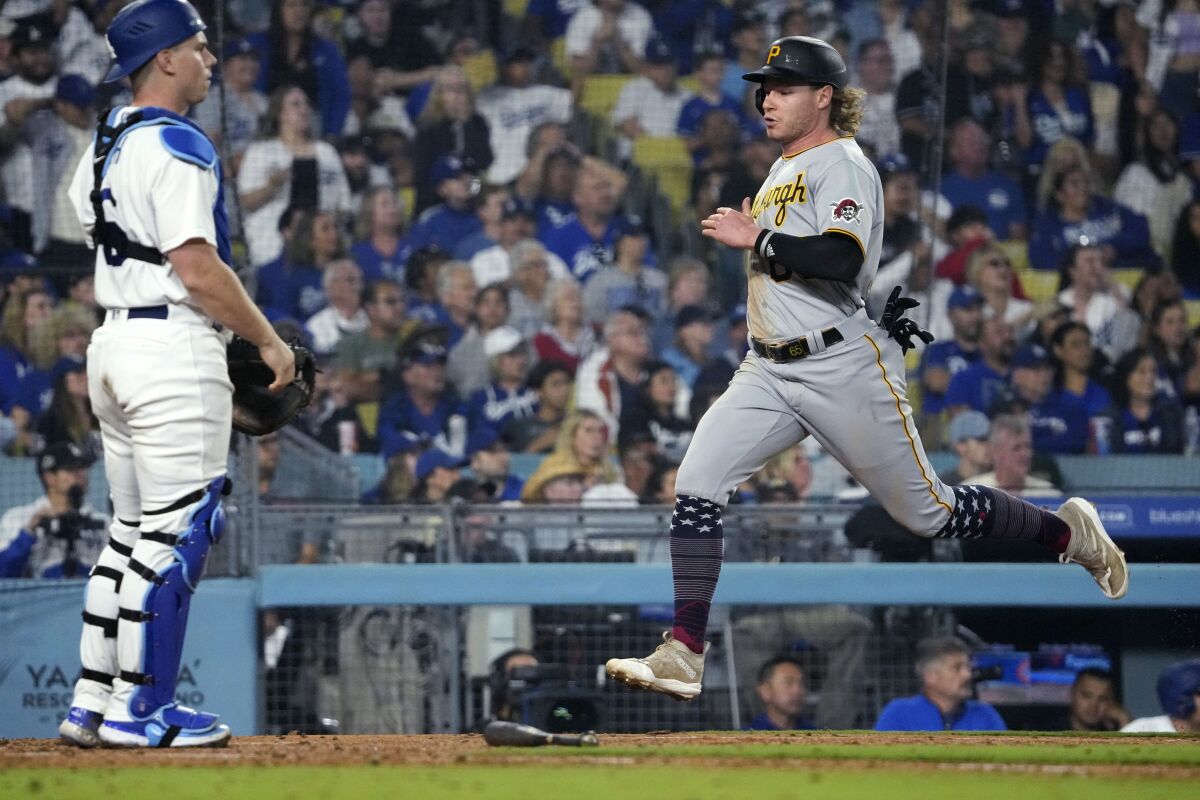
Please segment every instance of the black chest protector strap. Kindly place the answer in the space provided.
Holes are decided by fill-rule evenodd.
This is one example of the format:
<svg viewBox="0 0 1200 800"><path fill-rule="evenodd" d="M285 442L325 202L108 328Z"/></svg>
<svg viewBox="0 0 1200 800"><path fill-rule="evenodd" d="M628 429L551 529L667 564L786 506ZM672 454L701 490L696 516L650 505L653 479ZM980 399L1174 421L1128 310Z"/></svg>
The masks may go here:
<svg viewBox="0 0 1200 800"><path fill-rule="evenodd" d="M103 250L107 263L117 267L127 258L159 265L165 264L166 259L159 250L130 240L124 231L116 224L106 220L103 204L105 200L116 203L108 189L102 189L102 182L108 157L121 136L130 128L143 121L142 111L136 111L128 115L119 125L113 126L107 124L111 109L106 109L100 113L95 143L93 165L94 183L90 196L95 218L92 237L95 248Z"/></svg>

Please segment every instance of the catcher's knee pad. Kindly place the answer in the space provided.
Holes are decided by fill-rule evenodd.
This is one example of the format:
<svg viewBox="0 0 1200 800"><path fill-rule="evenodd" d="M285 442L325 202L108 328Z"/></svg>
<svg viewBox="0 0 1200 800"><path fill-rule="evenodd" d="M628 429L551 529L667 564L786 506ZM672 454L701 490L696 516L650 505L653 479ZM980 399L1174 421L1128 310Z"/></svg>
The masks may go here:
<svg viewBox="0 0 1200 800"><path fill-rule="evenodd" d="M175 692L191 597L202 576L207 556L213 544L219 541L224 528L224 513L220 498L227 490L227 478L214 479L204 490L201 498L190 510L188 527L175 537L171 563L159 574L131 560L130 566L149 582L140 611L121 610L122 616L142 623L143 641L140 673L122 672L121 678L136 685L129 702L130 714L137 720L144 720L175 700ZM166 536L143 532L143 536Z"/></svg>

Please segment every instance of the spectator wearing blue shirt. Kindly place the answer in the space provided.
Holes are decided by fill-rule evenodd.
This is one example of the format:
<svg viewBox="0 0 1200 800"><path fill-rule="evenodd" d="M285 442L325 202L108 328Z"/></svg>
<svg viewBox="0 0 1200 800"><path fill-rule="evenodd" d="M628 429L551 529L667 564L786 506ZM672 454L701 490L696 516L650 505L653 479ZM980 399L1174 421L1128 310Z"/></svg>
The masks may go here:
<svg viewBox="0 0 1200 800"><path fill-rule="evenodd" d="M365 283L369 283L385 278L403 284L407 259L414 248L405 236L402 210L394 190L389 187L376 187L368 192L364 199L355 230L357 240L351 248L351 255L362 271Z"/></svg>
<svg viewBox="0 0 1200 800"><path fill-rule="evenodd" d="M947 302L947 312L954 337L948 341L937 341L927 347L923 353L920 371L920 378L922 386L922 412L927 415L941 414L945 407L945 394L953 376L975 363L979 354L979 339L981 335L983 298L972 286L966 285L954 288Z"/></svg>
<svg viewBox="0 0 1200 800"><path fill-rule="evenodd" d="M1095 352L1087 325L1071 321L1060 325L1052 334L1050 350L1055 362L1055 389L1051 395L1051 400L1057 403L1066 411L1073 410L1088 420L1099 415L1112 404L1111 396L1107 390L1090 377ZM1087 431L1085 427L1082 442L1076 441L1071 447L1078 445L1078 449L1071 452L1081 452L1086 444Z"/></svg>
<svg viewBox="0 0 1200 800"><path fill-rule="evenodd" d="M552 41L564 36L570 19L578 10L589 5L588 0L530 0L525 10L525 23L521 32L539 45L547 45Z"/></svg>
<svg viewBox="0 0 1200 800"><path fill-rule="evenodd" d="M661 359L673 368L681 381L689 390L693 388L699 374L711 359L710 352L715 332L714 327L715 317L709 309L700 305L689 305L680 309L675 316L675 342L661 353Z"/></svg>
<svg viewBox="0 0 1200 800"><path fill-rule="evenodd" d="M483 427L473 431L468 439L467 450L471 469L488 499L493 502L510 502L519 501L524 482L520 477L510 473L511 455L506 443L495 427Z"/></svg>
<svg viewBox="0 0 1200 800"><path fill-rule="evenodd" d="M456 243L451 252L452 258L468 261L480 252L496 245L499 240L503 213L510 196L507 188L499 186L492 186L482 189L475 213L481 224L476 232Z"/></svg>
<svg viewBox="0 0 1200 800"><path fill-rule="evenodd" d="M1033 66L1026 106L1028 117L1028 137L1021 142L1026 145L1026 161L1035 172L1039 170L1050 147L1062 138L1069 136L1079 140L1090 150L1095 138L1093 113L1086 89L1074 85L1071 79L1071 53L1066 44L1052 39L1045 48L1038 51ZM1018 138L1022 129L1018 125Z"/></svg>
<svg viewBox="0 0 1200 800"><path fill-rule="evenodd" d="M282 86L294 85L300 87L321 115L321 136L340 136L349 109L350 91L346 64L336 44L315 34L312 29L313 0L273 0L270 25L267 31L250 34L246 40L261 54L263 65L255 85L259 91L270 93Z"/></svg>
<svg viewBox="0 0 1200 800"><path fill-rule="evenodd" d="M984 128L975 120L967 118L958 121L951 130L948 151L952 171L943 177L940 190L954 208L969 204L981 208L986 215L988 224L998 240L1018 239L1023 241L1029 234L1023 193L1016 183L989 168L991 142Z"/></svg>
<svg viewBox="0 0 1200 800"><path fill-rule="evenodd" d="M460 452L465 443L465 409L448 387L445 376L447 352L444 346L430 337L419 337L405 348L400 361L402 390L382 403L379 414L378 435L381 454L387 459L396 454L431 446ZM462 428L462 434L453 429Z"/></svg>
<svg viewBox="0 0 1200 800"><path fill-rule="evenodd" d="M284 232L285 243L283 253L276 259L263 265L257 272L256 302L271 319L286 317L303 321L324 308L327 302L322 285L322 278L325 267L331 262L343 257L343 245L333 212L317 212L294 211Z"/></svg>
<svg viewBox="0 0 1200 800"><path fill-rule="evenodd" d="M657 33L668 42L676 55L680 71L687 72L693 68L694 54L717 51L723 53L728 46L729 31L735 15L725 0L668 0L658 4L654 14L654 27ZM718 70L718 79L723 70Z"/></svg>
<svg viewBox="0 0 1200 800"><path fill-rule="evenodd" d="M748 723L746 730L810 730L816 727L804 714L808 698L808 690L802 665L795 659L789 656L779 656L769 660L760 667L756 692L764 710Z"/></svg>
<svg viewBox="0 0 1200 800"><path fill-rule="evenodd" d="M431 179L442 202L423 211L409 233L409 242L413 249L435 246L448 253L453 252L459 243L481 230L483 226L473 207L479 184L472 165L454 156L444 156L436 161L431 169Z"/></svg>
<svg viewBox="0 0 1200 800"><path fill-rule="evenodd" d="M721 92L725 60L720 53L709 52L700 56L695 73L698 89L696 94L682 106L677 125L677 132L685 138L689 148L694 154L700 149L701 141L699 136L702 119L711 111L726 111L734 118L745 134L749 132L749 123L743 111L742 102Z"/></svg>
<svg viewBox="0 0 1200 800"><path fill-rule="evenodd" d="M1054 391L1054 366L1048 352L1035 342L1019 347L1013 358L1011 378L1013 397L1002 404L1007 411L1023 410L1028 416L1034 450L1039 454L1078 454L1083 452L1088 437L1088 417L1077 405L1063 402L1058 393ZM990 410L995 413L1001 409L994 407Z"/></svg>
<svg viewBox="0 0 1200 800"><path fill-rule="evenodd" d="M722 94L740 100L747 96L749 87L742 75L762 67L763 54L768 46L765 19L758 11L744 10L734 18L731 27L731 39L735 56L725 67L721 85Z"/></svg>
<svg viewBox="0 0 1200 800"><path fill-rule="evenodd" d="M923 640L917 644L916 669L922 686L921 693L916 696L892 700L883 710L875 726L876 731L1000 731L1008 730L1003 720L991 705L972 699L974 693L969 648L958 637L936 637Z"/></svg>
<svg viewBox="0 0 1200 800"><path fill-rule="evenodd" d="M1184 411L1178 400L1160 391L1157 386L1158 364L1149 348L1139 347L1123 355L1115 367L1112 385L1115 403L1094 422L1090 450L1099 455L1110 453L1139 453L1182 454L1184 447L1183 425Z"/></svg>
<svg viewBox="0 0 1200 800"><path fill-rule="evenodd" d="M473 432L483 428L502 430L512 421L532 418L537 410L537 393L527 383L530 367L528 343L516 329L506 324L488 332L483 338L483 350L488 363L492 381L470 397L467 405L469 426Z"/></svg>
<svg viewBox="0 0 1200 800"><path fill-rule="evenodd" d="M994 403L1006 396L1008 383L1008 373L1015 348L1015 343L1012 326L999 317L993 317L982 322L979 344L979 358L972 364L951 377L945 394L944 405L951 417L968 408L987 413Z"/></svg>
<svg viewBox="0 0 1200 800"><path fill-rule="evenodd" d="M52 312L53 304L51 296L37 286L10 293L4 306L3 324L0 330L0 413L10 414L16 397L16 391L21 381L33 367L29 354L30 334L40 325L46 324Z"/></svg>
<svg viewBox="0 0 1200 800"><path fill-rule="evenodd" d="M616 212L620 198L617 194L613 183L605 173L588 169L578 174L572 199L576 209L576 216L560 227L548 233L543 241L549 251L561 258L576 279L585 282L601 268L614 262L613 250L618 233L624 228L624 221Z"/></svg>
<svg viewBox="0 0 1200 800"><path fill-rule="evenodd" d="M1157 268L1161 261L1152 248L1148 223L1145 218L1111 200L1092 194L1087 173L1083 168L1066 169L1055 177L1050 207L1036 217L1029 247L1029 264L1036 269L1058 269L1065 261L1070 248L1081 243L1099 247L1105 251L1108 261L1117 268Z"/></svg>

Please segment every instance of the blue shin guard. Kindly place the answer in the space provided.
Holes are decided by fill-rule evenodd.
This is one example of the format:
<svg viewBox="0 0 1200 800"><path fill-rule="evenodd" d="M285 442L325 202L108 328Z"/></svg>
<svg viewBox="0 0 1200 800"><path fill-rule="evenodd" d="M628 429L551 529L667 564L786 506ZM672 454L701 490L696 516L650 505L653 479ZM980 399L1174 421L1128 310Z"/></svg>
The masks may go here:
<svg viewBox="0 0 1200 800"><path fill-rule="evenodd" d="M136 685L127 706L134 720L149 720L165 707L174 704L177 683L191 597L201 579L209 550L220 538L224 528L224 513L221 503L221 495L228 492L226 479L222 477L213 481L200 492L189 515L187 527L179 535L147 533L144 529L141 537L173 546L172 561L159 573L132 559L128 567L149 581L140 610L121 609L121 617L142 623L143 642L140 672L122 671L120 678Z"/></svg>

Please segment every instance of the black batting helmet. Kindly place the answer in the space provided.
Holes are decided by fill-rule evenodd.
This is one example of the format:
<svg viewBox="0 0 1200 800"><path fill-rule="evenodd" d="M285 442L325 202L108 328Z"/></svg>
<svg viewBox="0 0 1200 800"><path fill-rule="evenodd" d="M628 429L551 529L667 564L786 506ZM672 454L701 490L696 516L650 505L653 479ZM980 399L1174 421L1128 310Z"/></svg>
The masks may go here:
<svg viewBox="0 0 1200 800"><path fill-rule="evenodd" d="M761 84L769 79L794 84L814 84L829 85L837 89L845 88L848 76L847 66L838 51L825 41L808 36L792 36L779 39L770 45L764 66L755 71L742 75L744 80ZM756 105L762 114L763 91L760 89L756 97Z"/></svg>

